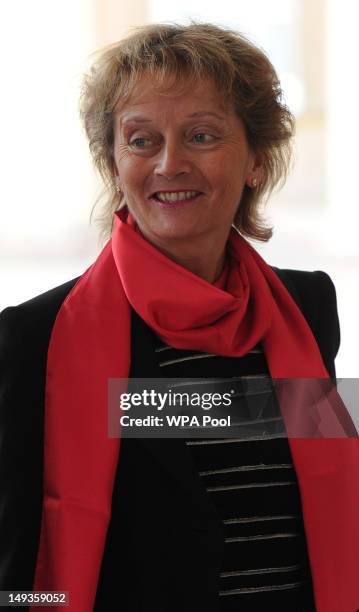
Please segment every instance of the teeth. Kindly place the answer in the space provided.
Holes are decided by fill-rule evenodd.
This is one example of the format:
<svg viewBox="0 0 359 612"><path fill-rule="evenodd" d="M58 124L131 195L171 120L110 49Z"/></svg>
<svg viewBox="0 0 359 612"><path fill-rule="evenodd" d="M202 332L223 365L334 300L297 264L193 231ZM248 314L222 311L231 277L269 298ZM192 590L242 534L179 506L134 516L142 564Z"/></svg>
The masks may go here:
<svg viewBox="0 0 359 612"><path fill-rule="evenodd" d="M175 202L177 201L190 199L196 196L199 193L196 191L185 191L181 192L158 192L155 194L158 199L162 201L166 201Z"/></svg>

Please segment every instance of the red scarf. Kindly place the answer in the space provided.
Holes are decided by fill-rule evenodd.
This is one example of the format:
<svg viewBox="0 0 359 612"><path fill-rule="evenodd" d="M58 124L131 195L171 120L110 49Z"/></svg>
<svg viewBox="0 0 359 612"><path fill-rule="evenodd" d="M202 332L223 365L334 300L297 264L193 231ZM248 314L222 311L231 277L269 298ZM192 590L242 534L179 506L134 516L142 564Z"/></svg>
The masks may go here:
<svg viewBox="0 0 359 612"><path fill-rule="evenodd" d="M231 259L226 275L226 289L210 284L166 257L141 236L125 209L116 214L113 235L95 262L81 277L61 305L53 329L48 352L45 417L45 465L43 515L34 586L34 590L69 591L71 612L89 612L93 609L106 536L111 514L112 491L121 440L108 438L107 382L109 378L128 378L130 366L130 328L131 306L165 342L177 348L194 349L227 356L242 356L261 340L272 378L328 378L317 344L302 314L277 276L247 241L232 229L229 242ZM355 439L289 439L299 483L318 612L353 612L359 605L359 582L357 577L359 541L359 510L358 445ZM280 400L281 409L289 430L298 417L296 409L292 420L286 409L288 402ZM335 427L345 436L337 420Z"/></svg>

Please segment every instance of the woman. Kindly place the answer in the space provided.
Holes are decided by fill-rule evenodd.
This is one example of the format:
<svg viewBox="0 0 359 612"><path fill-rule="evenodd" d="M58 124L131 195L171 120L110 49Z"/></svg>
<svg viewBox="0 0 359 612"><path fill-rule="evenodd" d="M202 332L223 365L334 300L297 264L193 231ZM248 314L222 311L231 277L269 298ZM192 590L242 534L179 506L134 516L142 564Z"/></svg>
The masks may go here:
<svg viewBox="0 0 359 612"><path fill-rule="evenodd" d="M286 174L294 118L281 101L280 87L273 67L263 53L239 34L212 25L192 24L188 26L150 25L103 51L84 82L81 113L95 164L105 180L108 194L105 221L113 235L94 264L82 276L2 313L1 344L5 360L1 386L3 446L1 461L5 474L3 490L1 589L68 591L71 611L110 610L301 610L350 612L359 606L358 565L358 446L349 416L342 413L338 420L341 439L325 440L320 422L312 439L294 439L313 428L304 412L294 427L287 401L276 402L272 387L266 386L267 407L253 418L249 380L335 378L334 360L340 342L334 285L326 274L271 269L242 236L268 241L272 232L260 221L259 202ZM227 440L126 439L108 438L107 380L111 379L162 378L209 377L213 385L228 379L241 390L237 413L241 426L259 424L258 433ZM269 421L286 426L280 431L263 428Z"/></svg>

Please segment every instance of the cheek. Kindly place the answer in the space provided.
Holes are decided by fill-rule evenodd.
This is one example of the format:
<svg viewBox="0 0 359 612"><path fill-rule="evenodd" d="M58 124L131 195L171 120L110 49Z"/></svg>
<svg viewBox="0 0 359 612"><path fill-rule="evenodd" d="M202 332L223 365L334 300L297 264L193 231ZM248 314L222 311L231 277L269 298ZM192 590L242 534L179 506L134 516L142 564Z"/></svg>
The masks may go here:
<svg viewBox="0 0 359 612"><path fill-rule="evenodd" d="M229 148L220 152L213 157L207 160L203 169L208 179L212 186L222 190L228 191L239 190L245 181L247 169L248 157L245 151L238 152L238 147L233 147L233 149Z"/></svg>
<svg viewBox="0 0 359 612"><path fill-rule="evenodd" d="M208 174L211 186L216 191L226 195L234 197L241 194L245 181L245 173L243 167L229 164L225 165L218 165Z"/></svg>
<svg viewBox="0 0 359 612"><path fill-rule="evenodd" d="M146 175L144 165L133 160L126 159L128 160L123 160L117 164L117 168L123 190L128 193L132 191L139 191L143 187Z"/></svg>

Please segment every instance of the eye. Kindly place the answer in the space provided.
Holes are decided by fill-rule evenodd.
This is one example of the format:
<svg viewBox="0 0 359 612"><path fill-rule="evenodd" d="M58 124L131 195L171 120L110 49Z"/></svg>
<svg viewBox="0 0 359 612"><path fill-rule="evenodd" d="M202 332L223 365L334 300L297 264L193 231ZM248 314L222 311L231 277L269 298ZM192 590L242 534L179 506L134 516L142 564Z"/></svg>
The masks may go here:
<svg viewBox="0 0 359 612"><path fill-rule="evenodd" d="M205 144L212 141L215 138L211 134L203 132L201 132L194 135L193 138L198 144Z"/></svg>
<svg viewBox="0 0 359 612"><path fill-rule="evenodd" d="M151 143L151 140L148 138L143 137L139 137L134 139L130 142L130 145L136 147L134 148L142 149L147 148L146 145L146 143Z"/></svg>

